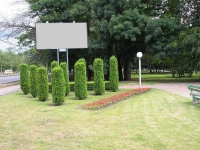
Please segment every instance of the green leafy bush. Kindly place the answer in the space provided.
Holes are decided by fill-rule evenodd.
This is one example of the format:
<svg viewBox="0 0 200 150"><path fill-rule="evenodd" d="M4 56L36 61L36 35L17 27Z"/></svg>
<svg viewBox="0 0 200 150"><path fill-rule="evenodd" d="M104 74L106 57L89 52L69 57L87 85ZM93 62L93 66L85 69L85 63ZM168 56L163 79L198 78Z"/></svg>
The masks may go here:
<svg viewBox="0 0 200 150"><path fill-rule="evenodd" d="M118 67L118 62L116 57L115 56L111 56L109 62L110 66L109 67L109 74L110 72L109 77L110 90L112 90L114 92L118 90L119 86L119 82Z"/></svg>
<svg viewBox="0 0 200 150"><path fill-rule="evenodd" d="M105 81L105 90L110 90L110 85L109 81Z"/></svg>
<svg viewBox="0 0 200 150"><path fill-rule="evenodd" d="M51 71L56 67L58 67L58 62L57 61L53 61L52 63L51 61Z"/></svg>
<svg viewBox="0 0 200 150"><path fill-rule="evenodd" d="M88 82L87 83L87 90L89 91L93 91L94 89L94 82L92 81ZM70 91L74 91L74 86L75 82L71 82L69 83L70 89ZM105 90L110 90L109 85L109 81L105 81ZM48 83L49 87L49 91L51 94L52 90L52 84L50 83Z"/></svg>
<svg viewBox="0 0 200 150"><path fill-rule="evenodd" d="M33 65L31 65L30 68L30 92L33 97L37 97L37 90L38 86L37 77L37 66Z"/></svg>
<svg viewBox="0 0 200 150"><path fill-rule="evenodd" d="M87 82L87 90L89 91L93 91L94 89L94 82L92 80L91 82Z"/></svg>
<svg viewBox="0 0 200 150"><path fill-rule="evenodd" d="M66 62L62 62L60 65L60 66L63 70L65 82L65 89L66 87L65 95L67 96L69 94L70 90L69 81L68 72L68 68Z"/></svg>
<svg viewBox="0 0 200 150"><path fill-rule="evenodd" d="M105 86L104 77L103 64L103 60L99 58L96 58L94 61L93 65L94 67L94 91L96 95L102 95L105 91Z"/></svg>
<svg viewBox="0 0 200 150"><path fill-rule="evenodd" d="M47 100L49 95L48 86L48 80L47 69L44 67L40 67L39 66L37 75L38 85L38 91L37 96L38 94L38 98L40 101L44 101Z"/></svg>
<svg viewBox="0 0 200 150"><path fill-rule="evenodd" d="M74 88L75 92L75 96L79 99L83 99L87 98L87 88L86 73L86 64L84 63L84 59L80 59L82 60L76 62L74 66L75 72L74 71L75 75L75 84Z"/></svg>
<svg viewBox="0 0 200 150"><path fill-rule="evenodd" d="M79 62L83 62L86 66L86 62L84 58L81 58L77 61Z"/></svg>
<svg viewBox="0 0 200 150"><path fill-rule="evenodd" d="M53 103L55 103L57 105L62 105L64 102L65 98L65 94L66 90L65 89L65 82L63 70L61 67L56 67L52 70L51 75L52 73L52 91Z"/></svg>
<svg viewBox="0 0 200 150"><path fill-rule="evenodd" d="M29 93L30 89L30 81L29 72L29 68L28 64L20 64L20 87L24 94L27 95Z"/></svg>

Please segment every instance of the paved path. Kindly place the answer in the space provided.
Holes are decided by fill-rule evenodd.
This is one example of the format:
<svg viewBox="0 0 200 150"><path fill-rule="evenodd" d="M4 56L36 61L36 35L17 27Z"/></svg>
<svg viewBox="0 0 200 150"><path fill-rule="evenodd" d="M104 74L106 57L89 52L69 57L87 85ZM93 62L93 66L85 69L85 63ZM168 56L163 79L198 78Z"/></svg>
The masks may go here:
<svg viewBox="0 0 200 150"><path fill-rule="evenodd" d="M152 85L142 85L142 87L148 87L160 89L168 91L173 93L178 94L185 97L190 98L190 91L188 90L186 85L189 84L200 86L200 82L197 82L193 83L160 83ZM120 88L134 88L139 86L120 86Z"/></svg>
<svg viewBox="0 0 200 150"><path fill-rule="evenodd" d="M0 96L1 96L14 92L22 90L20 89L20 85L13 85L15 86L3 87L5 88L0 88Z"/></svg>
<svg viewBox="0 0 200 150"><path fill-rule="evenodd" d="M181 95L185 97L190 98L190 91L188 90L186 85L189 84L200 86L200 82L195 82L197 83L160 83L152 85L142 85L142 87L148 87L160 89L164 90L177 94ZM14 92L19 91L21 90L19 85L15 85L15 86L6 87L4 88L0 88L0 96L8 94ZM138 86L120 86L121 90L123 88L131 89L129 88L138 88Z"/></svg>

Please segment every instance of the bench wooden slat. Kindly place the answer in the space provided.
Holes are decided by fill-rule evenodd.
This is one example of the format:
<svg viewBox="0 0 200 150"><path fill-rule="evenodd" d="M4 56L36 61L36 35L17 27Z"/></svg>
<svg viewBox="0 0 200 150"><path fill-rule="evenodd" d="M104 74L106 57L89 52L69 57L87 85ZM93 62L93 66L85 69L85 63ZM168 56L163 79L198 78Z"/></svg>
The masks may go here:
<svg viewBox="0 0 200 150"><path fill-rule="evenodd" d="M200 103L200 87L191 85L187 85L187 87L190 91L190 94L192 97L193 104L197 104Z"/></svg>

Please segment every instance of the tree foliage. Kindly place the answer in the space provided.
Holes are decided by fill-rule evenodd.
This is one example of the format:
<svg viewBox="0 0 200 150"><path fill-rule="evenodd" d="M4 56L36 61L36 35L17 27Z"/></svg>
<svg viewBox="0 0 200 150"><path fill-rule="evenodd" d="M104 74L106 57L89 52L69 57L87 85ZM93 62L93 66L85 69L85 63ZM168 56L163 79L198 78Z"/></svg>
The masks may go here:
<svg viewBox="0 0 200 150"><path fill-rule="evenodd" d="M133 62L133 59L138 51L149 54L161 60L162 60L166 57L172 57L174 60L179 59L179 56L184 57L183 51L179 48L181 43L184 50L186 48L186 44L182 44L179 34L185 33L189 32L187 28L191 28L200 27L199 12L200 2L197 0L169 0L165 1L163 0L117 0L119 1L111 0L106 1L104 0L90 0L92 1L74 0L71 1L67 0L58 1L52 0L30 0L26 1L30 6L30 10L25 14L35 19L35 22L45 23L47 20L49 23L56 22L70 22L74 21L79 22L87 22L88 32L88 51L83 50L79 50L80 54L73 51L69 51L69 62L75 63L77 59L85 57L86 61L87 74L91 77L91 71L87 67L92 65L94 58L102 58L106 64L111 56L115 55L118 61L119 80L130 80L130 70ZM26 52L27 60L45 65L49 64L56 58L56 51L37 51L35 47L36 42L35 31L35 27L31 26L33 24L27 24L19 27L25 29L18 39L21 46L28 45L30 49ZM7 27L11 28L12 23L7 22ZM65 54L61 53L61 58L65 58ZM193 54L187 53L189 57L193 57ZM1 23L2 26L6 26L6 24ZM196 60L195 65L199 63ZM123 67L124 72L121 71ZM17 21L16 25L19 25ZM69 66L73 68L73 65Z"/></svg>
<svg viewBox="0 0 200 150"><path fill-rule="evenodd" d="M22 53L18 53L16 54L13 49L9 48L5 51L0 50L0 72L4 72L7 69L11 69L15 72L19 72L19 65L23 63L24 62L23 58L23 54Z"/></svg>

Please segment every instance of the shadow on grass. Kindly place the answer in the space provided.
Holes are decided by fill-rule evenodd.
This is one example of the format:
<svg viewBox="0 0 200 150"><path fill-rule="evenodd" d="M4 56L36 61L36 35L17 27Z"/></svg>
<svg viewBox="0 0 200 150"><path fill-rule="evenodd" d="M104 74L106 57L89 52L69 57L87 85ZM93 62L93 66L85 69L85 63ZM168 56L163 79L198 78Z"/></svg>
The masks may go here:
<svg viewBox="0 0 200 150"><path fill-rule="evenodd" d="M49 104L47 104L48 106L59 107L67 105L67 103L64 103L60 105L57 105L53 103Z"/></svg>
<svg viewBox="0 0 200 150"><path fill-rule="evenodd" d="M200 110L200 104L193 104L191 100L191 102L187 101L189 102L183 102L183 104L188 106L192 106Z"/></svg>
<svg viewBox="0 0 200 150"><path fill-rule="evenodd" d="M17 92L17 95L25 95L25 94L21 92Z"/></svg>

